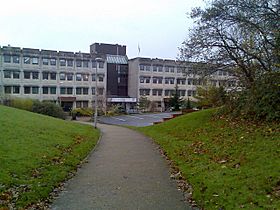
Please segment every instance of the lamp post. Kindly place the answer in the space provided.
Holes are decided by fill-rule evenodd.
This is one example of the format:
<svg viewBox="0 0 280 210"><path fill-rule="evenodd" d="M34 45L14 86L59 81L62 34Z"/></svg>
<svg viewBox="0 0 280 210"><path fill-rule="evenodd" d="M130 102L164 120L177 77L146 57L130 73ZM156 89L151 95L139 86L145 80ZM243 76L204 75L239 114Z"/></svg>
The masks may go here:
<svg viewBox="0 0 280 210"><path fill-rule="evenodd" d="M97 126L97 119L98 105L97 106L98 101L98 97L97 84L97 66L98 62L102 61L102 58L96 57L98 58L95 58L96 65L95 72L95 104L94 119L94 128L98 127Z"/></svg>

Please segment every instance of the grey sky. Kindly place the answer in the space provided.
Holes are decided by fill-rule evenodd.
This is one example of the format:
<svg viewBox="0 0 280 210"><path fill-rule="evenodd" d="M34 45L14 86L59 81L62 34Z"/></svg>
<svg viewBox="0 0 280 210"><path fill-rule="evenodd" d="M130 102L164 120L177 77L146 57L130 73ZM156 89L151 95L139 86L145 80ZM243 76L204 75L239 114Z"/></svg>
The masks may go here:
<svg viewBox="0 0 280 210"><path fill-rule="evenodd" d="M19 47L27 47L52 50L89 52L89 45L96 42L126 45L129 58L138 57L138 42L140 47L140 56L147 57L154 57L175 59L178 53L178 48L187 35L188 29L192 25L192 21L188 19L186 14L193 7L203 5L203 0L140 0L136 1L130 0L104 0L100 1L92 0L81 0L77 1L67 0L49 0L45 1L35 0L12 0L1 2L0 23L0 46L9 45Z"/></svg>

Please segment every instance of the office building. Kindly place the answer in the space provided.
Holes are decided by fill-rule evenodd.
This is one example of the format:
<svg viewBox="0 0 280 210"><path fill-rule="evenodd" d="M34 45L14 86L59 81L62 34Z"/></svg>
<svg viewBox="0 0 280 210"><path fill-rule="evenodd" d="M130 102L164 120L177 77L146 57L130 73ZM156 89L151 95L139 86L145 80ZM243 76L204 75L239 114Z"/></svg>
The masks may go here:
<svg viewBox="0 0 280 210"><path fill-rule="evenodd" d="M90 53L57 51L51 50L44 50L6 46L0 47L0 95L7 95L13 97L28 98L51 101L58 103L67 111L73 108L88 107L93 107L97 95L98 106L105 111L106 107L117 104L121 106L128 112L135 111L140 98L145 97L152 102L153 106L150 108L154 111L164 111L170 109L168 104L170 96L175 92L175 85L177 85L179 95L185 99L189 98L193 100L196 93L196 85L200 85L201 81L197 76L189 75L184 74L186 68L191 68L190 64L183 64L174 60L169 60L137 57L129 60L126 54L126 45L95 43L90 46ZM227 81L230 76L227 72L222 71L218 71L212 75L211 83L216 86L223 85ZM97 88L95 81L97 79Z"/></svg>

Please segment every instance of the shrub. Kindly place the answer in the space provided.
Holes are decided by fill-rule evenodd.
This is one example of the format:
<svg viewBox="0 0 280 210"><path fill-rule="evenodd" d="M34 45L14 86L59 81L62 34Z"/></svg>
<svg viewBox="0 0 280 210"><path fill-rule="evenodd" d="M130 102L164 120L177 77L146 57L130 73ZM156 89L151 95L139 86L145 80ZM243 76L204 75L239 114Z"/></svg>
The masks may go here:
<svg viewBox="0 0 280 210"><path fill-rule="evenodd" d="M107 112L107 116L113 116L121 114L123 111L121 106L117 105L112 105L108 108Z"/></svg>
<svg viewBox="0 0 280 210"><path fill-rule="evenodd" d="M250 89L243 90L242 92L231 95L229 102L225 108L232 116L236 117L236 116L248 119L258 120L275 121L280 121L280 76L280 72L273 72L262 75L262 77L258 79Z"/></svg>
<svg viewBox="0 0 280 210"><path fill-rule="evenodd" d="M77 109L73 109L71 112L72 115L81 116L93 116L93 110L90 108L75 108Z"/></svg>
<svg viewBox="0 0 280 210"><path fill-rule="evenodd" d="M206 108L211 107L218 107L224 105L227 101L228 98L225 90L223 86L217 87L212 86L208 86L206 87L197 87L197 96L195 97L198 101L197 102L198 107Z"/></svg>
<svg viewBox="0 0 280 210"><path fill-rule="evenodd" d="M26 110L28 111L32 111L33 107L34 100L30 99L13 98L12 98L10 102L10 106L16 108Z"/></svg>
<svg viewBox="0 0 280 210"><path fill-rule="evenodd" d="M50 102L44 101L46 102L35 101L33 104L32 111L37 113L46 115L62 119L64 119L66 118L65 113L64 113L62 108L58 105L52 102Z"/></svg>

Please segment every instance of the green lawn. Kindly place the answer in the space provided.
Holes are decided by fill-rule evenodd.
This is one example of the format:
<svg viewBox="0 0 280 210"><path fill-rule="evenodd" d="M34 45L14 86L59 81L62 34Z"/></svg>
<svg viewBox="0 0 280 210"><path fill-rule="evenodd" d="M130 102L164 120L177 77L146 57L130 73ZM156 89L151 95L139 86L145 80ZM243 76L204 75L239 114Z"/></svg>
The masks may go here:
<svg viewBox="0 0 280 210"><path fill-rule="evenodd" d="M215 110L206 110L185 115L158 125L140 128L135 128L155 140L180 169L186 179L193 187L193 197L201 208L208 209L280 209L280 128L278 124L263 125L238 121L232 121L224 119L215 119L211 117Z"/></svg>
<svg viewBox="0 0 280 210"><path fill-rule="evenodd" d="M0 201L0 209L4 209L11 205L16 208L26 207L48 197L50 192L69 176L69 173L74 171L79 163L83 160L96 144L99 137L99 131L92 128L92 126L82 125L57 119L50 117L8 107L0 106Z"/></svg>

